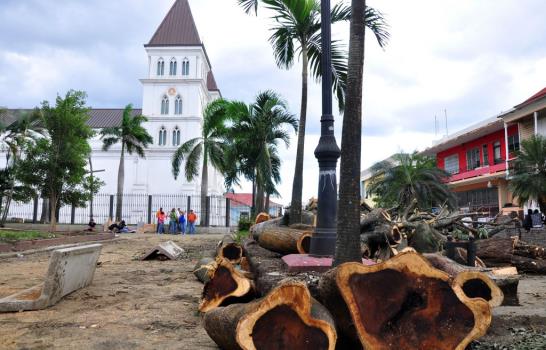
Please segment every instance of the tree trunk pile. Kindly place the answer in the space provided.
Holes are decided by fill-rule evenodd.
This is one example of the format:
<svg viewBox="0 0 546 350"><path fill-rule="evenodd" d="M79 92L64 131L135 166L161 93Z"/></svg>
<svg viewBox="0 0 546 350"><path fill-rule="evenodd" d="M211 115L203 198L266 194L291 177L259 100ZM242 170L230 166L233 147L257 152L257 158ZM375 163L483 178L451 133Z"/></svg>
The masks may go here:
<svg viewBox="0 0 546 350"><path fill-rule="evenodd" d="M305 284L289 280L280 282L278 286L265 297L246 304L235 304L225 307L216 308L206 313L204 317L204 328L212 339L223 349L229 350L250 349L315 349L334 350L337 338L334 320L326 308L312 298Z"/></svg>
<svg viewBox="0 0 546 350"><path fill-rule="evenodd" d="M535 245L531 245L521 241L516 237L505 238L493 237L494 238L476 241L476 255L486 263L491 266L495 266L510 265L516 267L519 272L523 272L545 274L546 272L545 248Z"/></svg>
<svg viewBox="0 0 546 350"><path fill-rule="evenodd" d="M435 229L442 238L434 217L422 221L411 219L416 215L408 213L405 221L394 220L386 210L373 210L361 218L363 250L370 256L383 261L368 267L360 263L345 263L325 273L312 272L292 273L287 271L281 258L287 254L306 252L312 232L280 225L280 220L270 220L252 226L253 239L244 240L240 259L229 259L220 247L233 242L225 238L218 247L216 261L202 259L195 268L196 277L205 282L200 310L204 314L204 328L212 339L223 349L341 349L463 349L473 340L484 335L491 322L491 308L502 304L503 294L497 285L505 279L496 275L493 270L483 267L470 268L460 265L436 252L423 257L415 251L416 231L429 232ZM444 216L441 226L452 220L449 216ZM529 254L541 255L536 250L524 249Z"/></svg>
<svg viewBox="0 0 546 350"><path fill-rule="evenodd" d="M328 309L332 312L339 328L339 334L353 341L358 338L365 349L464 349L473 340L485 334L491 322L491 308L487 301L466 295L464 289L464 282L478 277L458 274L459 280L450 278L446 273L435 269L419 254L409 252L400 254L385 262L368 267L358 263L346 263L329 272L322 278L319 286L320 298ZM489 287L502 294L492 283Z"/></svg>

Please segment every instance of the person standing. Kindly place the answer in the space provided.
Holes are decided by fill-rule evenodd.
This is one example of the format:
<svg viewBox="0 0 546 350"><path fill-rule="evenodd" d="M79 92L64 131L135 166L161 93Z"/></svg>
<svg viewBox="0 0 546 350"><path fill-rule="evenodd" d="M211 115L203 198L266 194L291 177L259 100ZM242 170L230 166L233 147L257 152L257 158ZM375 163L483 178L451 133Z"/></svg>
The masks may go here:
<svg viewBox="0 0 546 350"><path fill-rule="evenodd" d="M169 215L169 233L172 234L176 234L177 232L178 220L178 216L174 207L172 209Z"/></svg>
<svg viewBox="0 0 546 350"><path fill-rule="evenodd" d="M527 214L524 218L522 227L528 232L530 231L533 225L532 217L533 213L532 209L528 209L528 213Z"/></svg>
<svg viewBox="0 0 546 350"><path fill-rule="evenodd" d="M163 210L161 206L158 211L156 213L157 226L156 227L156 233L159 233L159 219L160 215Z"/></svg>
<svg viewBox="0 0 546 350"><path fill-rule="evenodd" d="M179 225L179 229L182 234L185 235L186 229L186 223L185 212L179 209L179 221L178 219Z"/></svg>
<svg viewBox="0 0 546 350"><path fill-rule="evenodd" d="M187 220L188 224L188 230L190 235L196 233L195 224L197 220L197 216L192 209L188 214Z"/></svg>
<svg viewBox="0 0 546 350"><path fill-rule="evenodd" d="M162 209L161 207L160 210L157 215L158 228L157 231L158 234L163 234L164 232L164 225L166 217L166 215Z"/></svg>

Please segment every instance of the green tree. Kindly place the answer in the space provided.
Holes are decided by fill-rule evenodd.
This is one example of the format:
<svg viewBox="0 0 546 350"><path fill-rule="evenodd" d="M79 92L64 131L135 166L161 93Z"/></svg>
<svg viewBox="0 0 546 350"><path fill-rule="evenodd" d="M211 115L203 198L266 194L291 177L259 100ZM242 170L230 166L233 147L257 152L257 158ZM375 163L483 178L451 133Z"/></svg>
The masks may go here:
<svg viewBox="0 0 546 350"><path fill-rule="evenodd" d="M322 53L320 39L321 24L320 19L320 0L260 0L266 7L274 12L273 18L277 23L272 29L273 33L269 39L273 47L275 59L279 68L290 69L294 64L297 56L301 57L302 70L301 103L295 168L291 202L290 217L291 222L301 222L303 175L304 152L308 91L308 72L310 67L314 79L321 80L321 65ZM342 47L342 43L334 40L331 45L332 61L332 73L333 89L339 104L339 109L343 110L345 95L347 68L347 56ZM384 20L381 14L373 9L368 7L363 18L365 25L373 31L380 46L384 47L389 37ZM351 20L351 8L340 2L331 9L331 24ZM257 12L259 0L238 0L239 5L248 13Z"/></svg>
<svg viewBox="0 0 546 350"><path fill-rule="evenodd" d="M6 178L10 180L10 185L5 194L5 202L1 219L0 220L0 226L4 226L14 194L16 186L16 180L14 173L19 161L24 154L25 149L28 145L33 143L39 138L44 137L45 131L42 124L40 111L36 109L31 112L26 111L18 113L15 120L4 128L0 143L6 151Z"/></svg>
<svg viewBox="0 0 546 350"><path fill-rule="evenodd" d="M220 99L212 102L206 106L203 115L203 123L201 135L187 141L180 146L173 155L172 160L172 172L176 180L180 172L181 165L185 160L185 176L187 181L190 182L199 175L199 169L201 166L201 201L200 199L202 221L209 217L206 208L208 189L208 176L209 164L220 172L224 173L225 166L224 161L224 156L226 152L227 141L225 139L227 131L226 124L228 117L225 109L227 101Z"/></svg>
<svg viewBox="0 0 546 350"><path fill-rule="evenodd" d="M40 139L34 144L29 147L24 158L20 160L17 175L18 180L25 185L34 188L37 193L49 198L50 208L50 230L55 232L56 228L58 208L63 201L72 201L71 194L83 192L83 186L86 176L87 159L91 151L88 140L93 134L93 130L87 125L88 117L88 109L85 105L86 94L84 92L71 90L64 97L58 96L54 108L47 101L42 103L41 112L43 125L49 137Z"/></svg>
<svg viewBox="0 0 546 350"><path fill-rule="evenodd" d="M284 143L288 148L291 136L285 127L293 128L297 132L298 120L288 110L286 102L276 93L272 91L265 91L258 94L254 103L247 105L242 102L231 102L227 109L234 122L231 132L231 138L230 149L228 153L228 164L232 166L232 172L228 171L227 181L229 186L233 179L233 174L240 174L249 180L253 181L253 206L256 205L253 214L265 211L269 206L269 196L278 194L274 186L280 182L280 167L281 163L277 147L280 142Z"/></svg>
<svg viewBox="0 0 546 350"><path fill-rule="evenodd" d="M121 125L102 129L100 134L103 142L103 150L107 151L114 145L121 144L120 159L118 171L117 191L116 200L116 221L122 220L123 198L124 176L124 161L125 153L131 154L136 153L140 158L145 158L145 149L154 141L142 124L147 121L147 118L141 115L133 115L132 105L128 104L124 110Z"/></svg>
<svg viewBox="0 0 546 350"><path fill-rule="evenodd" d="M434 158L420 155L416 152L412 154L406 154L402 153L394 155L394 164L389 161L385 161L378 163L372 167L372 179L368 187L369 193L376 196L376 201L378 206L388 208L397 207L400 212L407 208L415 199L417 202L417 207L423 210L429 209L435 205L446 204L451 207L455 207L455 198L453 194L445 183L449 173L437 167L436 162Z"/></svg>
<svg viewBox="0 0 546 350"><path fill-rule="evenodd" d="M510 180L510 188L518 200L521 206L529 200L536 200L542 213L546 213L546 138L540 135L535 135L530 138L522 141L519 150L515 152L516 158L514 162L514 169L511 173L512 177Z"/></svg>

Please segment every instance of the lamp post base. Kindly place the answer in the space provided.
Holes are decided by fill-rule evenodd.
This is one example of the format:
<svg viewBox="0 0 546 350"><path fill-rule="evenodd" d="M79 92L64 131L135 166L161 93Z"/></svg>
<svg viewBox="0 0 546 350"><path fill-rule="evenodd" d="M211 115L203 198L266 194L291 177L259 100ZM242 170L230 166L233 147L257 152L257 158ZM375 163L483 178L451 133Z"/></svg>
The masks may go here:
<svg viewBox="0 0 546 350"><path fill-rule="evenodd" d="M333 257L335 253L336 237L336 230L332 228L333 229L318 229L318 227L315 231L315 235L311 238L311 242L310 251L312 256L325 257Z"/></svg>

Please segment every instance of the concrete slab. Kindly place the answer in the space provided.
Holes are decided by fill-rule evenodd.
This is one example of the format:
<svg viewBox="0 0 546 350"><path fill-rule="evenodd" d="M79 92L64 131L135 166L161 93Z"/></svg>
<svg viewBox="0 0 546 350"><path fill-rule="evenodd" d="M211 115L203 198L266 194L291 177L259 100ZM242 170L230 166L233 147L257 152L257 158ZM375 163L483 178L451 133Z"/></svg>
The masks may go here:
<svg viewBox="0 0 546 350"><path fill-rule="evenodd" d="M290 254L282 257L282 260L287 271L290 272L307 272L311 271L320 272L325 272L329 270L332 266L333 258L329 257L319 257L313 256L306 254ZM362 263L365 265L374 265L377 264L373 261L365 259L362 259Z"/></svg>
<svg viewBox="0 0 546 350"><path fill-rule="evenodd" d="M183 249L170 240L166 242L162 243L157 246L153 248L140 259L142 260L176 260L180 258L185 252Z"/></svg>
<svg viewBox="0 0 546 350"><path fill-rule="evenodd" d="M91 284L94 274L102 246L99 244L90 245L54 250L51 256L47 273L45 277L44 283L2 299L0 299L0 312L13 312L44 309L53 305L60 301L63 297L77 290L85 287Z"/></svg>

